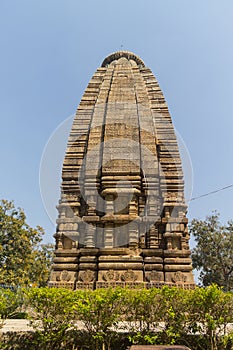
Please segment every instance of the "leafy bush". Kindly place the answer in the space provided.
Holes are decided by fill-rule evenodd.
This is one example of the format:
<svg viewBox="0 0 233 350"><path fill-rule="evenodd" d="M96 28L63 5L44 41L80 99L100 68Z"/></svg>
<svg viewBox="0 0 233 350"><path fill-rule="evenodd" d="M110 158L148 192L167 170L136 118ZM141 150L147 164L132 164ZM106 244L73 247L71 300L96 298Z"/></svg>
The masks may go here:
<svg viewBox="0 0 233 350"><path fill-rule="evenodd" d="M192 291L175 288L165 287L161 289L127 289L117 288L101 289L93 291L73 291L65 289L41 288L31 288L24 291L24 298L31 313L31 317L35 332L24 334L9 334L8 337L4 336L0 348L11 350L44 350L48 349L71 350L79 349L102 350L110 350L125 349L131 344L176 344L185 345L194 350L233 350L233 334L227 327L233 323L233 295L229 292L224 292L215 285L206 288L197 288ZM1 320L9 317L18 311L18 307L22 302L22 297L9 290L0 290L0 308Z"/></svg>
<svg viewBox="0 0 233 350"><path fill-rule="evenodd" d="M16 317L19 311L19 309L23 302L22 301L22 295L20 290L16 291L12 291L11 289L6 289L2 288L1 290L0 288L0 328L2 328L4 324L4 322L7 318L11 318Z"/></svg>
<svg viewBox="0 0 233 350"><path fill-rule="evenodd" d="M148 290L144 289L138 290L127 290L127 296L125 310L126 330L130 333L129 337L130 341L134 344L157 344L158 340L158 331L160 328L160 323L164 315L164 310L162 306L162 299L161 290L152 288ZM155 334L155 329L157 331Z"/></svg>
<svg viewBox="0 0 233 350"><path fill-rule="evenodd" d="M189 310L187 322L192 333L202 335L203 340L205 338L206 348L212 350L218 349L219 343L227 343L228 339L227 330L227 325L233 322L233 296L231 292L225 293L219 288L215 284L206 288L197 288L193 291L189 293ZM229 338L230 340L230 333Z"/></svg>
<svg viewBox="0 0 233 350"><path fill-rule="evenodd" d="M93 347L93 349L105 349L105 344L109 350L110 349L111 343L116 334L116 330L119 322L124 314L124 303L127 292L125 289L119 288L114 289L111 288L107 289L100 289L93 291L86 291L80 295L80 292L75 292L76 298L75 305L75 309L77 313L77 317L82 321L91 338L90 340Z"/></svg>
<svg viewBox="0 0 233 350"><path fill-rule="evenodd" d="M35 345L38 345L37 349L58 349L60 345L66 336L66 331L73 326L75 312L74 308L75 296L74 292L66 289L58 288L60 289L52 288L32 288L25 290L25 293L28 305L32 308L33 314L31 323L36 331Z"/></svg>

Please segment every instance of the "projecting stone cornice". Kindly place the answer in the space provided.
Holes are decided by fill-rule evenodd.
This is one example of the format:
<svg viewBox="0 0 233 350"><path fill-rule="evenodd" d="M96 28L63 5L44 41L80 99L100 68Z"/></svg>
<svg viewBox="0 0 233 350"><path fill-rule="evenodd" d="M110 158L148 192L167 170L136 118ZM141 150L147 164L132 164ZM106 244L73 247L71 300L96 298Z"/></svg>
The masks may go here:
<svg viewBox="0 0 233 350"><path fill-rule="evenodd" d="M129 51L118 51L111 54L105 58L101 66L101 67L105 67L110 64L110 63L123 57L124 57L129 60L134 60L137 64L138 66L145 67L145 65L143 61L140 57Z"/></svg>

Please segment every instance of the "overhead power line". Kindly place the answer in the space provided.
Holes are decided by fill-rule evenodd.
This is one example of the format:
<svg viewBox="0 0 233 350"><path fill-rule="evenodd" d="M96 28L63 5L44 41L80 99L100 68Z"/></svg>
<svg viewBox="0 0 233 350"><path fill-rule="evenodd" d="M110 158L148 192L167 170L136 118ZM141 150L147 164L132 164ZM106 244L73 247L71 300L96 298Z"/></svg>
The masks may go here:
<svg viewBox="0 0 233 350"><path fill-rule="evenodd" d="M233 187L233 184L226 186L221 188L207 193L196 197L191 198L190 201L190 202L197 199L208 196L212 194L215 194L216 193L227 189Z"/></svg>

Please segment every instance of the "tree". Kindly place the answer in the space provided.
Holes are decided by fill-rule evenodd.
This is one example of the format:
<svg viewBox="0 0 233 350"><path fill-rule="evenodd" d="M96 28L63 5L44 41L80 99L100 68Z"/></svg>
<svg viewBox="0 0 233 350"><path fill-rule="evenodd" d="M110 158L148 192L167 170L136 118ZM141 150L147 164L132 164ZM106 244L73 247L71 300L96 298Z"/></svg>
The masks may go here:
<svg viewBox="0 0 233 350"><path fill-rule="evenodd" d="M51 247L41 245L44 230L39 226L32 228L26 223L26 216L24 212L21 208L16 208L13 201L2 200L0 203L0 283L6 285L19 286L17 285L26 286L31 284L40 286L46 284L49 272L49 267L51 260Z"/></svg>
<svg viewBox="0 0 233 350"><path fill-rule="evenodd" d="M54 245L50 243L46 244L40 244L35 247L33 251L34 259L34 261L30 268L29 275L31 282L34 286L38 286L43 287L47 286L47 283L49 279L51 267L52 262L54 253Z"/></svg>
<svg viewBox="0 0 233 350"><path fill-rule="evenodd" d="M232 262L233 254L233 221L228 221L227 225L221 225L219 219L219 213L214 213L206 218L204 221L195 219L191 221L190 232L194 237L197 244L196 245L192 252L193 267L200 271L200 276L199 278L203 285L203 286L207 286L213 283L223 287L225 291L229 291L233 289L233 260Z"/></svg>

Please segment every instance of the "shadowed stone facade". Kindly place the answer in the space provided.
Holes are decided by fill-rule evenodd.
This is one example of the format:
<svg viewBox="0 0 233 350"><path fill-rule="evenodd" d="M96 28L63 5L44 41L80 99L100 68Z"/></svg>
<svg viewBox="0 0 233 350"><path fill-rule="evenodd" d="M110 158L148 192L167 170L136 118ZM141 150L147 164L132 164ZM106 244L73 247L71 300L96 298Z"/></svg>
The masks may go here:
<svg viewBox="0 0 233 350"><path fill-rule="evenodd" d="M185 288L194 288L194 283L190 255L186 212L187 208L184 198L184 185L181 160L174 130L165 99L156 79L151 71L137 55L126 51L119 51L108 56L94 74L85 91L75 116L69 138L62 173L61 197L58 208L55 257L49 285L74 289L93 289L111 286L142 285L148 288L153 286L158 287L165 285L179 285Z"/></svg>

